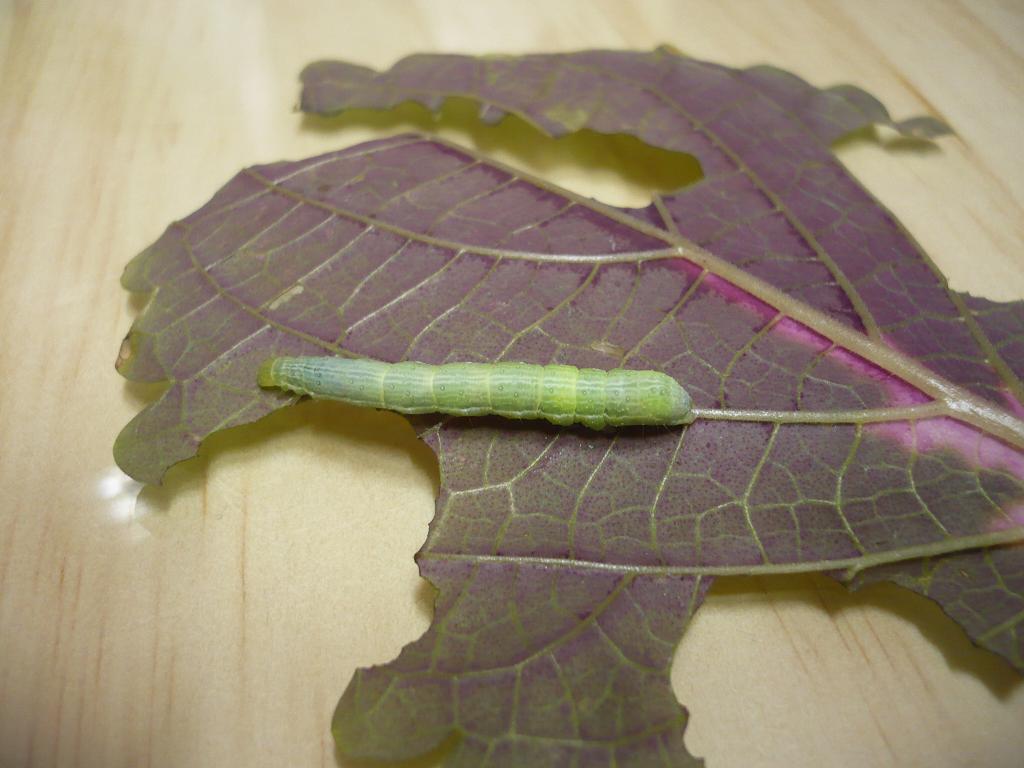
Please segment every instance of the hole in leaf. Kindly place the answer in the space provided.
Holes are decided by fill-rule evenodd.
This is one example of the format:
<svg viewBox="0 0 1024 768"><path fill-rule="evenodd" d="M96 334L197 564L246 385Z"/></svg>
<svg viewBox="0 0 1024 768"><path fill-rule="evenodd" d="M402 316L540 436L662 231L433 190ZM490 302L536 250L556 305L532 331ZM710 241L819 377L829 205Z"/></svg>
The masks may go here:
<svg viewBox="0 0 1024 768"><path fill-rule="evenodd" d="M382 454L399 459L404 454L411 466L402 471L408 487L414 487L429 478L431 496L427 520L433 515L433 503L439 492L440 472L436 456L428 446L417 438L408 420L398 414L326 401L307 401L278 410L256 422L215 432L204 440L197 455L170 467L161 486L144 486L139 502L152 512L166 512L178 494L209 482L212 465L216 463L232 471L241 470L255 477L269 476L272 483L302 489L301 474L330 472L331 456L324 453L337 449L361 461L365 459L367 484L381 473L373 458ZM322 505L345 509L344 500L334 497L320 500ZM382 478L384 494L393 487ZM347 468L338 465L336 471L340 476ZM289 436L300 431L306 433L289 440ZM360 510L353 509L351 514L361 516ZM286 493L272 491L275 498ZM411 561L411 552L402 556ZM283 450L279 443L288 440ZM164 385L131 385L127 387Z"/></svg>
<svg viewBox="0 0 1024 768"><path fill-rule="evenodd" d="M484 124L478 117L479 103L466 98L448 98L436 114L411 101L387 110L354 109L332 118L303 115L303 128L327 137L331 149L375 138L412 131L435 135L474 149L496 160L574 192L614 206L645 207L651 203L653 195L673 192L700 181L704 176L699 161L691 155L653 147L628 134L605 134L583 130L554 139L515 115L509 115L496 125Z"/></svg>
<svg viewBox="0 0 1024 768"><path fill-rule="evenodd" d="M960 140L944 139L938 143L902 136L886 126L866 126L833 142L832 149L844 167L894 214L899 222L920 244L925 254L933 261L953 289L999 301L1014 301L1024 297L1024 273L1019 266L1019 248L1010 244L1017 236L1019 218L1013 205L1003 206L1005 196L1000 196L986 178L984 167L975 162L970 151L957 151L957 145L966 146ZM973 254L984 254L983 260Z"/></svg>
<svg viewBox="0 0 1024 768"><path fill-rule="evenodd" d="M955 719L966 730L988 728L991 717L1013 717L1006 700L1019 694L1021 680L999 656L973 645L962 629L929 599L890 583L872 585L854 593L823 575L790 575L718 578L678 646L672 668L673 690L692 715L685 739L690 752L731 764L753 764L757 756L786 750L791 743L836 752L802 755L808 764L826 764L860 744L870 754L886 754L885 731ZM929 754L902 755L909 763L927 763ZM738 728L748 738L734 739Z"/></svg>

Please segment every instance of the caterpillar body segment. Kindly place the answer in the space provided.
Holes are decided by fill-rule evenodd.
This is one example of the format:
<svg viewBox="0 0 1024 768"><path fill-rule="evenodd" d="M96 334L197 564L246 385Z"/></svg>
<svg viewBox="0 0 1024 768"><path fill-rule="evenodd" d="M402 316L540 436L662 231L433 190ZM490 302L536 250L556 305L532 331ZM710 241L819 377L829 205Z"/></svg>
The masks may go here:
<svg viewBox="0 0 1024 768"><path fill-rule="evenodd" d="M440 413L462 416L495 415L516 419L545 419L562 427L576 423L595 429L632 425L679 425L693 422L692 403L688 393L672 378L658 371L618 369L607 371L563 365L537 365L517 362L428 364L415 362L387 363L373 360L326 357L281 357L268 360L260 367L258 382L262 387L276 387L312 397L334 399L361 406L392 410L407 414Z"/></svg>

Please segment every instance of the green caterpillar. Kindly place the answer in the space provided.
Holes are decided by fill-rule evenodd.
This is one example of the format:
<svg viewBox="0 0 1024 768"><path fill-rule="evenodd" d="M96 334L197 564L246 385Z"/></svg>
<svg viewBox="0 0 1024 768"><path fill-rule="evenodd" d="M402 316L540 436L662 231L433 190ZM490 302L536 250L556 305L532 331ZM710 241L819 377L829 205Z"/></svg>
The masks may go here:
<svg viewBox="0 0 1024 768"><path fill-rule="evenodd" d="M259 369L258 382L262 387L277 387L300 394L333 399L361 406L392 410L407 414L440 413L467 416L494 414L513 419L545 419L554 424L564 426L578 423L593 429L632 425L687 425L694 420L691 397L674 379L658 371L617 369L607 371L563 365L536 365L518 362L427 364L415 362L386 363L372 360L325 357L279 357L266 360Z"/></svg>

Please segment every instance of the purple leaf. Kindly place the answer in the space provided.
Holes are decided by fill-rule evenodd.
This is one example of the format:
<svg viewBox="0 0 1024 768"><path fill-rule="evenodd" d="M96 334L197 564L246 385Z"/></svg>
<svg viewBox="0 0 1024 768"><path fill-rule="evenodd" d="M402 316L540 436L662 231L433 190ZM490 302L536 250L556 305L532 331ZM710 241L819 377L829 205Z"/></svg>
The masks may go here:
<svg viewBox="0 0 1024 768"><path fill-rule="evenodd" d="M993 351L984 344L984 332L972 324L935 267L906 235L897 221L848 174L832 153L828 143L869 124L885 123L912 136L929 137L944 133L944 126L926 117L894 124L881 103L852 85L818 90L791 74L769 67L734 70L661 50L649 53L607 51L497 58L433 55L411 56L383 74L342 62L317 62L303 71L303 110L329 115L354 107L388 107L410 100L436 110L446 95L478 99L485 121L514 113L555 137L585 128L601 133L631 133L652 146L693 154L705 173L701 183L658 201L674 226L691 240L836 319L917 359L945 378L999 404L1023 398L1019 379L1006 377L1003 364L989 365Z"/></svg>
<svg viewBox="0 0 1024 768"><path fill-rule="evenodd" d="M640 212L605 207L437 140L404 135L314 158L247 169L130 263L123 281L130 290L158 290L124 342L118 368L130 379L171 382L166 394L126 426L114 447L118 463L134 476L153 483L215 430L255 420L294 399L257 388L254 372L274 354L330 354L431 362L516 360L659 369L677 378L693 395L700 418L688 429L640 428L604 433L490 419L420 419L419 432L438 455L443 480L436 514L418 562L442 592L432 630L389 665L360 672L339 706L335 729L346 753L384 759L419 754L458 733L457 763L505 765L574 759L583 764L681 764L684 714L672 698L666 674L672 648L713 575L840 570L846 578L900 580L937 598L973 637L1019 664L1019 547L988 548L1021 540L1024 461L1016 344L1022 329L1021 309L953 294L892 218L834 161L826 142L869 122L889 120L879 104L855 88L820 90L768 67L739 72L659 52L582 54L481 61L459 57L413 57L382 76L347 64L317 64L306 71L305 107L387 106L413 97L434 108L447 93L475 96L489 121L513 110L555 134L583 128L634 133L648 143L696 155L705 180ZM515 692L532 686L544 704L515 704ZM935 125L911 120L895 127L925 136ZM941 569L941 580L926 579L921 568Z"/></svg>
<svg viewBox="0 0 1024 768"><path fill-rule="evenodd" d="M334 727L341 751L363 757L394 760L414 757L434 748L454 732L462 734L446 766L509 765L680 766L701 764L684 750L682 737L687 715L673 697L668 676L675 646L690 616L705 594L707 581L697 577L600 573L582 578L570 569L511 563L430 562L421 571L440 591L431 628L387 666L358 671L335 710Z"/></svg>

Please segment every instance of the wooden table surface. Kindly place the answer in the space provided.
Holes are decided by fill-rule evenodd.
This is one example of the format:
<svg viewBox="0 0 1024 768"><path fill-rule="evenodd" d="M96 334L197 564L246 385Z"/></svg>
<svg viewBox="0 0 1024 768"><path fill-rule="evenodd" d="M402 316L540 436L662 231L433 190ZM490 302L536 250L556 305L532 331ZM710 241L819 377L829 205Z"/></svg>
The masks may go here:
<svg viewBox="0 0 1024 768"><path fill-rule="evenodd" d="M155 390L126 384L112 369L118 346L142 303L119 288L118 277L128 259L245 165L321 152L428 122L413 112L350 120L334 131L308 126L295 111L298 71L308 60L336 56L382 68L415 51L522 52L602 47L647 49L665 41L692 55L732 65L772 62L821 85L852 81L880 97L898 118L928 112L948 121L958 133L929 153L855 140L840 147L840 157L903 221L959 288L997 299L1024 298L1024 152L1024 6L1017 0L982 2L614 2L259 2L239 1L7 2L0 5L0 130L4 152L0 201L0 766L298 766L335 764L328 720L355 667L388 661L427 628L431 595L411 560L425 536L438 480L434 457L399 416L308 404L209 440L200 458L176 467L163 487L140 489L111 462L112 439ZM888 586L853 595L822 577L721 579L685 635L672 668L675 691L693 713L686 744L712 766L1020 765L1024 754L1024 689L1021 678L995 657L979 650L930 602ZM646 203L655 169L607 152L602 139L534 144L515 127L484 128L460 113L439 122L441 132L581 192L621 205Z"/></svg>

